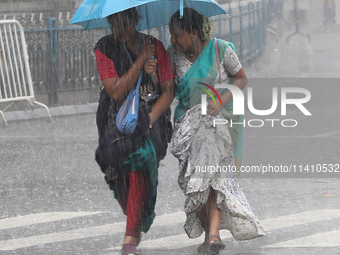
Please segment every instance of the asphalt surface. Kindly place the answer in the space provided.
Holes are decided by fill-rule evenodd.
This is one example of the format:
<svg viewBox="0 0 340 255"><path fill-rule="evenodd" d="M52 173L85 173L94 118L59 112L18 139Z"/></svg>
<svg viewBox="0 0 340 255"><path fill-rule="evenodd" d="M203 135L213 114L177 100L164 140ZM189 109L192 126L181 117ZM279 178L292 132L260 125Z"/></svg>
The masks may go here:
<svg viewBox="0 0 340 255"><path fill-rule="evenodd" d="M308 89L313 97L305 106L313 115L307 117L295 106L288 107L287 116L282 116L279 110L270 116L256 116L246 109L245 119L279 119L274 128L266 122L262 128L244 127L243 166L293 165L304 169L301 174L263 175L259 174L248 178L246 174L241 174L240 182L255 214L260 220L268 234L264 237L245 242L235 242L226 231L221 234L227 247L221 254L245 255L300 254L340 254L340 204L339 173L335 171L318 175L316 168L326 163L327 170L340 164L339 157L340 136L339 123L339 90L340 52L337 46L340 34L334 33L313 34L310 42L302 36L293 37L289 43L283 38L278 45L272 44L267 53L272 56L271 51L279 53L280 60L275 63L266 60L247 69L250 77L248 87L254 87L254 105L259 109L268 109L271 105L271 90L274 85L280 93L282 87L300 87ZM51 108L52 122L46 123L44 110L6 113L8 127L0 130L0 232L0 254L118 254L123 238L125 217L104 181L103 176L93 158L98 139L95 123L96 104L81 106L70 106ZM187 239L182 227L184 222L183 207L184 198L177 184L177 161L169 152L159 168L159 181L155 223L149 232L142 237L141 254L196 254L196 248L202 239ZM283 119L295 119L299 124L293 128L285 128L280 124ZM268 68L276 71L269 72Z"/></svg>

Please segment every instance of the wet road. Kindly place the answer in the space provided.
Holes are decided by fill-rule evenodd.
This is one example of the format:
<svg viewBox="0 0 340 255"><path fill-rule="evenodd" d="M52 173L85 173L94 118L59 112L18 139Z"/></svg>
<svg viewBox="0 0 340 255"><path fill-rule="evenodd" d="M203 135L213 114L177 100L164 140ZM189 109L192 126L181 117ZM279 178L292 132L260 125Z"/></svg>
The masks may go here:
<svg viewBox="0 0 340 255"><path fill-rule="evenodd" d="M1 152L0 156L1 170L0 190L1 194L0 225L0 254L119 254L118 250L121 244L124 230L124 216L105 183L102 175L94 160L94 152L97 142L97 134L94 120L95 116L91 114L57 119L48 125L45 121L13 123L6 129L0 131ZM340 194L338 178L247 178L244 174L241 184L254 211L264 225L268 236L246 242L234 242L226 232L221 235L226 238L227 250L221 254L311 254L335 254L339 253L340 230ZM338 154L340 143L339 120L331 122L332 114L318 113L312 106L313 119L302 118L296 130L284 130L265 126L261 129L245 128L244 139L244 165L279 164L296 164L339 163ZM195 254L195 249L200 240L187 238L183 230L184 215L182 211L183 197L177 185L177 161L169 153L161 165L156 212L158 217L150 232L144 237L141 248L144 254ZM326 125L313 125L317 119L334 124ZM291 110L290 116L301 115L298 110ZM248 119L253 117L248 113Z"/></svg>

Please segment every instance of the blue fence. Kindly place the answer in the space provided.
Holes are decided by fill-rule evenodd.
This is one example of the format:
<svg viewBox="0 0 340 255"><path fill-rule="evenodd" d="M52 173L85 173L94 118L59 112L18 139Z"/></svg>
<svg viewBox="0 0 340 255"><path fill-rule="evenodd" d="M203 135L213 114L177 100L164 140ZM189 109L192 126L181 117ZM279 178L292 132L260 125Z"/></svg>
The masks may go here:
<svg viewBox="0 0 340 255"><path fill-rule="evenodd" d="M28 46L28 50L34 90L36 94L48 94L49 98L49 104L54 105L58 104L58 93L67 91L86 90L97 88L101 85L97 72L94 55L93 48L96 42L102 37L110 32L108 29L103 29L85 30L80 28L68 27L59 27L57 19L47 19L46 28L32 29L25 29L25 35ZM231 8L228 9L229 16L225 15L218 16L211 19L214 31L212 35L232 42L235 44L240 59L242 63L257 57L260 52L264 49L265 13L266 9L266 4L265 0L261 0L257 2ZM152 29L151 34L163 41L166 47L169 45L170 35L167 27L161 27L156 29Z"/></svg>
<svg viewBox="0 0 340 255"><path fill-rule="evenodd" d="M266 6L264 0L254 3L250 3L247 5L239 6L238 10L230 8L228 11L230 18L222 17L213 18L212 21L215 31L214 36L221 38L234 43L240 59L241 63L245 63L247 61L257 57L264 47L265 15L265 10Z"/></svg>
<svg viewBox="0 0 340 255"><path fill-rule="evenodd" d="M58 28L56 19L47 19L47 28L41 29L25 30L25 35L27 44L33 84L34 90L36 94L48 94L49 105L53 105L58 104L58 93L63 92L96 88L100 85L100 81L97 72L94 55L93 48L96 42L102 37L108 33L107 29L90 30L86 30L78 28Z"/></svg>

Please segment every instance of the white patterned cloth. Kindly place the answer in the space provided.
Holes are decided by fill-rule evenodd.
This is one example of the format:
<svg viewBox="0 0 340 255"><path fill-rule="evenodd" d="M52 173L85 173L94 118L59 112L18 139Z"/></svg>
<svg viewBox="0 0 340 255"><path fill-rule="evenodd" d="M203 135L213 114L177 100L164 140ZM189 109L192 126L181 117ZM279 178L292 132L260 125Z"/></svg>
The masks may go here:
<svg viewBox="0 0 340 255"><path fill-rule="evenodd" d="M216 198L217 206L222 212L220 229L228 229L236 240L246 240L265 235L265 233L258 220L251 210L250 206L237 180L235 172L221 171L206 171L205 166L226 166L235 167L235 161L233 151L233 146L227 125L217 125L213 127L213 116L201 114L201 105L196 105L185 113L175 124L174 131L170 145L170 150L173 155L179 159L179 174L178 181L180 186L186 197L184 209L187 217L184 227L187 234L190 238L194 238L198 237L203 233L204 229L199 219L199 212L207 202L211 188L216 191ZM223 118L222 112L216 118Z"/></svg>
<svg viewBox="0 0 340 255"><path fill-rule="evenodd" d="M230 45L226 47L226 51L223 58L221 67L225 67L221 69L221 81L223 82L228 81L228 73L232 75L236 74L242 67L242 66L236 54ZM185 56L183 52L180 52L176 51L173 45L168 46L168 54L171 60L176 77L178 79L182 78L183 76L189 69L193 63L188 60ZM218 77L215 82L214 83L218 82Z"/></svg>

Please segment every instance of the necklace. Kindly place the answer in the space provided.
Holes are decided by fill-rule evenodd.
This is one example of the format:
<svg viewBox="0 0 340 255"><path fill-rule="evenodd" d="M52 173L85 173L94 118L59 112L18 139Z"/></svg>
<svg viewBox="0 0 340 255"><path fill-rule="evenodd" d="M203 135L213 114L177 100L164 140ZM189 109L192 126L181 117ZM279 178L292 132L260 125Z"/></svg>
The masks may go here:
<svg viewBox="0 0 340 255"><path fill-rule="evenodd" d="M193 57L197 55L198 55L198 53L194 53L192 54L188 54L189 57Z"/></svg>
<svg viewBox="0 0 340 255"><path fill-rule="evenodd" d="M204 42L203 43L200 48L198 52L190 53L186 53L187 56L192 57L199 55L207 44L208 43Z"/></svg>
<svg viewBox="0 0 340 255"><path fill-rule="evenodd" d="M186 54L190 57L193 57L199 55L201 53L202 49L200 49L199 52L189 53Z"/></svg>

